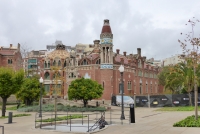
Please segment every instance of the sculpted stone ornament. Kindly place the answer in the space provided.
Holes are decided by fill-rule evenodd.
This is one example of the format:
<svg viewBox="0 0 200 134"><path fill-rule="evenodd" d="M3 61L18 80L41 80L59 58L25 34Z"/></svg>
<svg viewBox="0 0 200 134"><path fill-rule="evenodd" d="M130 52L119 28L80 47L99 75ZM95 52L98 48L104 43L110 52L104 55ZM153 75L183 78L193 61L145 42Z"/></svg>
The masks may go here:
<svg viewBox="0 0 200 134"><path fill-rule="evenodd" d="M65 50L65 45L61 44L59 44L56 46L56 50Z"/></svg>

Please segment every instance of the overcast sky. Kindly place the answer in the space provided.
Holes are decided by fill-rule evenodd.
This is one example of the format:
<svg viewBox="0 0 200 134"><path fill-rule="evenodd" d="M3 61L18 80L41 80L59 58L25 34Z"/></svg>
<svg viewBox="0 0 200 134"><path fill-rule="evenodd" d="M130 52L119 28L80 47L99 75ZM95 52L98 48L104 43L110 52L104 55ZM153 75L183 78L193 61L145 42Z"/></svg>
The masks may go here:
<svg viewBox="0 0 200 134"><path fill-rule="evenodd" d="M34 50L46 49L46 45L51 45L57 40L62 40L63 44L74 46L78 43L88 44L92 44L94 39L99 39L104 19L109 19L113 35L114 52L119 48L121 53L125 50L128 54L137 52L137 48L142 48L142 56L147 56L147 59L154 57L156 59L163 59L181 52L180 44L178 43L178 39L184 39L184 37L179 34L191 31L191 26L185 25L189 19L196 18L200 19L200 14L199 10L200 4L200 0L122 0L0 0L0 46L9 46L9 44L17 45L17 43L31 47ZM195 34L199 29L197 25L195 28Z"/></svg>

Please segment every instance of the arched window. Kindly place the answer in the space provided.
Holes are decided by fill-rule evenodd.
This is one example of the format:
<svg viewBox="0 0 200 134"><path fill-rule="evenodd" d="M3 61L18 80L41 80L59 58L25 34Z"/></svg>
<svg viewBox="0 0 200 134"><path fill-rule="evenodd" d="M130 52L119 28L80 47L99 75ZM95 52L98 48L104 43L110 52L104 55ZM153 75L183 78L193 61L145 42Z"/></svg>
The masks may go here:
<svg viewBox="0 0 200 134"><path fill-rule="evenodd" d="M132 86L132 85L131 81L128 81L128 90L131 90Z"/></svg>
<svg viewBox="0 0 200 134"><path fill-rule="evenodd" d="M50 68L50 61L48 61L48 68Z"/></svg>
<svg viewBox="0 0 200 134"><path fill-rule="evenodd" d="M140 78L140 94L142 94L142 80Z"/></svg>
<svg viewBox="0 0 200 134"><path fill-rule="evenodd" d="M59 59L58 64L58 66L61 66L61 61Z"/></svg>
<svg viewBox="0 0 200 134"><path fill-rule="evenodd" d="M96 64L100 64L100 60L99 58L96 62Z"/></svg>
<svg viewBox="0 0 200 134"><path fill-rule="evenodd" d="M82 65L88 65L88 63L86 59L84 59L82 63Z"/></svg>
<svg viewBox="0 0 200 134"><path fill-rule="evenodd" d="M61 75L60 74L59 72L55 72L53 75L53 79L57 78L58 79L59 79Z"/></svg>
<svg viewBox="0 0 200 134"><path fill-rule="evenodd" d="M45 60L44 64L44 68L47 68L47 62Z"/></svg>
<svg viewBox="0 0 200 134"><path fill-rule="evenodd" d="M54 59L53 64L53 66L56 66L56 61Z"/></svg>
<svg viewBox="0 0 200 134"><path fill-rule="evenodd" d="M44 79L50 79L50 76L49 72L46 72L44 76Z"/></svg>
<svg viewBox="0 0 200 134"><path fill-rule="evenodd" d="M142 68L141 60L139 58L138 63L138 68Z"/></svg>
<svg viewBox="0 0 200 134"><path fill-rule="evenodd" d="M66 66L66 61L65 59L64 66L65 68Z"/></svg>

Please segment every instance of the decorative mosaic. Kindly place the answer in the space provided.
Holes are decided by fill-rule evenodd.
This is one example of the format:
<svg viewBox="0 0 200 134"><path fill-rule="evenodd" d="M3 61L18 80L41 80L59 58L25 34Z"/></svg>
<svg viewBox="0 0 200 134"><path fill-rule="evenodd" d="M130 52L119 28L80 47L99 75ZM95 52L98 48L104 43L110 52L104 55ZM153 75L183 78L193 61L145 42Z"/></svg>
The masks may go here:
<svg viewBox="0 0 200 134"><path fill-rule="evenodd" d="M103 69L113 69L113 65L111 64L101 64L100 68Z"/></svg>
<svg viewBox="0 0 200 134"><path fill-rule="evenodd" d="M101 44L112 44L112 39L110 38L105 38L101 39Z"/></svg>

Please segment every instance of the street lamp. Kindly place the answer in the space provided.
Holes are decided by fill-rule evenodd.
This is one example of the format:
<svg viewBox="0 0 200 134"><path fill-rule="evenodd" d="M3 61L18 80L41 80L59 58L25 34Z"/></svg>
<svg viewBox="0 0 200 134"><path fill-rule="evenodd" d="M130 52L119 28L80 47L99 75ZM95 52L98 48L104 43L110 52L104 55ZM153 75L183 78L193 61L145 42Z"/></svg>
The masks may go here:
<svg viewBox="0 0 200 134"><path fill-rule="evenodd" d="M123 100L124 86L123 77L124 67L125 66L121 65L118 70L120 71L121 77L120 89L121 93L121 120L124 120L125 119L124 112L124 100Z"/></svg>
<svg viewBox="0 0 200 134"><path fill-rule="evenodd" d="M42 76L39 80L40 84L40 110L39 117L42 117L42 86L43 80Z"/></svg>

